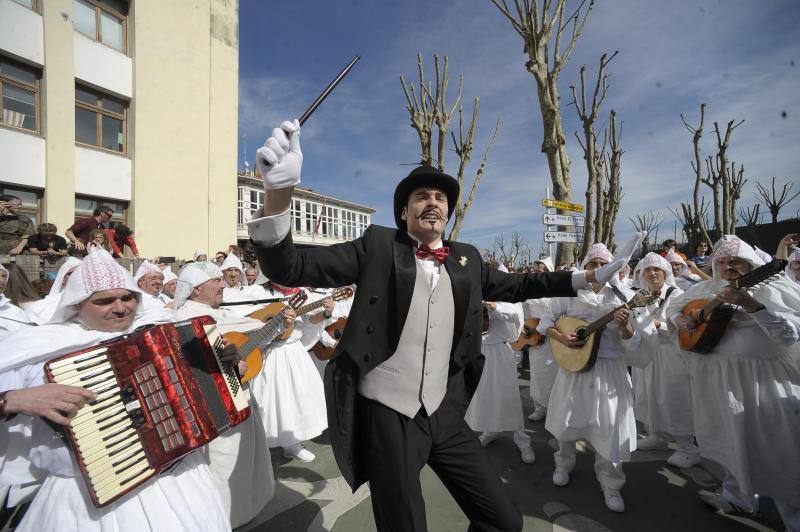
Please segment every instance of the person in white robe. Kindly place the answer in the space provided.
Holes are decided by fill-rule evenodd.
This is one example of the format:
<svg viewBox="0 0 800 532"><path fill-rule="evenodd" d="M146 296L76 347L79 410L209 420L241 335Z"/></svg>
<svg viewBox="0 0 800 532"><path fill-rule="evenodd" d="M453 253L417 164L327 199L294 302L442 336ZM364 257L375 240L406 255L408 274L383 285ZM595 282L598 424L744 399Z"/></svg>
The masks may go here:
<svg viewBox="0 0 800 532"><path fill-rule="evenodd" d="M234 528L245 524L255 518L274 495L275 481L265 431L257 408L251 401L251 414L248 419L209 443L206 450L212 475L216 486L222 495L222 501L230 517L231 524ZM264 326L263 322L251 318L237 316L225 308L220 307L223 286L221 269L212 262L194 262L186 265L180 272L175 301L175 319L182 320L208 315L215 319L219 333L253 331ZM246 383L242 388L248 390Z"/></svg>
<svg viewBox="0 0 800 532"><path fill-rule="evenodd" d="M536 422L545 419L550 395L559 367L553 359L549 343L545 341L537 346L528 346L528 352L530 372L530 396L534 403L534 411L528 416L529 420ZM549 298L542 298L529 300L523 303L524 316L526 320L532 318L540 319L543 314L548 312ZM550 272L554 271L553 261L549 256L534 262L534 271L539 272Z"/></svg>
<svg viewBox="0 0 800 532"><path fill-rule="evenodd" d="M472 430L480 432L479 439L480 444L485 447L498 438L502 432L512 431L514 442L520 450L522 463L531 464L535 462L535 455L531 446L531 439L525 430L521 398L518 384L517 365L514 352L507 342L518 338L523 322L523 313L520 303L485 302L489 320L489 329L482 337L481 352L485 361L480 380L465 415L465 419Z"/></svg>
<svg viewBox="0 0 800 532"><path fill-rule="evenodd" d="M643 450L666 449L670 440L675 440L678 449L667 458L667 463L676 467L688 468L698 463L700 459L699 449L694 444L694 432L689 371L670 338L665 315L668 302L684 292L675 285L671 264L658 254L650 252L636 266L633 277L633 286L650 291L658 296L649 306L630 311L630 320L635 330L634 338L621 342L625 348L625 361L631 365L634 396L634 410L636 418L646 426L649 434L637 442L637 449ZM636 336L641 336L641 343L637 340Z"/></svg>
<svg viewBox="0 0 800 532"><path fill-rule="evenodd" d="M162 270L164 277L162 290L162 294L169 298L170 304L174 297L177 284L177 276L170 267L167 267Z"/></svg>
<svg viewBox="0 0 800 532"><path fill-rule="evenodd" d="M787 279L792 282L796 284L800 285L800 250L797 250L790 254L788 259L786 269L785 267L784 273Z"/></svg>
<svg viewBox="0 0 800 532"><path fill-rule="evenodd" d="M303 345L304 329L309 326L318 332L318 323L311 323L310 318L296 317L293 330L287 339L273 341L267 350L263 370L250 381L251 391L263 419L270 447L283 447L285 456L307 462L315 460L316 456L304 446L303 442L320 435L328 427L323 382L317 369L307 352L316 341L318 334L304 335L314 342ZM291 296L296 289L286 290L281 287L283 296Z"/></svg>
<svg viewBox="0 0 800 532"><path fill-rule="evenodd" d="M0 501L6 501L6 507L12 508L30 500L40 485L42 478L33 471L28 455L29 453L32 418L25 416L20 416L12 420L4 421L0 427ZM30 313L15 305L3 294L8 273L4 267L0 264L0 339L12 332L36 325L31 320ZM0 391L9 390L13 386L6 386L2 374L0 374Z"/></svg>
<svg viewBox="0 0 800 532"><path fill-rule="evenodd" d="M576 461L576 441L585 440L595 452L595 472L602 489L605 504L611 511L622 512L626 508L620 491L626 479L621 462L629 460L636 443L636 426L633 413L633 397L630 378L622 358L621 335L633 336L633 331L621 328L619 320L615 319L602 330L596 363L590 370L582 372L569 372L560 367L551 393L545 427L557 439L559 448L555 455L555 469L552 482L557 486L566 486ZM538 330L548 335L552 340L568 345L577 345L581 343L574 334L561 334L555 327L555 322L562 316L570 316L591 323L626 302L634 294L627 288L617 286L616 290L609 284L595 285L588 289L581 289L575 298L552 298L549 303L549 310L541 318ZM593 244L581 264L581 269L593 270L615 259L604 244ZM629 249L638 246L640 236L635 242ZM616 283L619 278L615 275L610 282Z"/></svg>
<svg viewBox="0 0 800 532"><path fill-rule="evenodd" d="M142 300L145 310L152 308L161 308L168 304L172 299L162 293L164 281L164 274L161 269L156 265L145 259L135 273L134 278L142 293Z"/></svg>
<svg viewBox="0 0 800 532"><path fill-rule="evenodd" d="M81 262L80 259L73 257L67 257L59 268L48 295L42 299L30 303L27 310L29 316L32 321L38 324L42 324L48 322L57 308L61 293L69 277Z"/></svg>
<svg viewBox="0 0 800 532"><path fill-rule="evenodd" d="M28 312L13 304L3 293L8 277L8 271L0 264L0 338L13 331L28 327L32 324Z"/></svg>
<svg viewBox="0 0 800 532"><path fill-rule="evenodd" d="M667 254L665 258L671 265L675 282L677 287L684 291L690 287L702 281L702 279L699 275L692 273L686 261L677 253L671 249Z"/></svg>
<svg viewBox="0 0 800 532"><path fill-rule="evenodd" d="M232 529L202 454L197 452L185 456L176 467L153 478L118 500L102 508L93 507L73 454L55 431L40 418L34 418L30 459L34 466L48 475L16 530L23 532L113 532L124 530L177 532L224 531ZM170 313L156 310L144 314L140 299L140 290L126 270L118 265L106 251L94 248L69 278L55 313L48 324L17 331L4 339L5 356L0 359L0 373L5 389L31 388L45 384L43 365L48 360L131 332L143 325L168 322L172 317ZM67 423L66 415L76 412L76 405L65 402L60 413L54 410L47 416L58 422Z"/></svg>
<svg viewBox="0 0 800 532"><path fill-rule="evenodd" d="M741 511L752 513L758 511L758 495L773 498L788 530L800 530L800 462L796 456L796 445L800 438L800 424L797 417L800 410L800 370L792 355L797 350L800 339L800 288L781 275L746 291L733 289L729 282L764 264L750 245L733 235L725 235L715 244L712 259L713 279L697 284L669 303L666 316L672 327L691 330L697 327L696 316L683 316L682 310L691 301L717 298L734 307L735 312L719 342L709 354L698 354L681 350L690 370L695 433L702 455L721 464L725 471L722 493L700 496L703 501L722 512Z"/></svg>

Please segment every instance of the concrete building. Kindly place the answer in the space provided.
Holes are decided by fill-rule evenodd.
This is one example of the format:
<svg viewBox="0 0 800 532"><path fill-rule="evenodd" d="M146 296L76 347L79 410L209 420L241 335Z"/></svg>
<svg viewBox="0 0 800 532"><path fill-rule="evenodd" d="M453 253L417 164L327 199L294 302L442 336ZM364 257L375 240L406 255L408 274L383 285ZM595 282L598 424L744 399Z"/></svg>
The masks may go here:
<svg viewBox="0 0 800 532"><path fill-rule="evenodd" d="M238 77L238 0L157 1L153 0L0 0L0 193L12 193L23 198L23 211L37 221L55 222L61 235L79 217L88 215L96 205L110 205L116 210L115 219L127 223L133 230L141 255L190 257L195 248L221 249L236 240L236 192Z"/></svg>
<svg viewBox="0 0 800 532"><path fill-rule="evenodd" d="M303 245L328 245L347 241L360 237L371 223L371 217L375 209L314 191L310 189L297 186L294 190L291 206L292 226L292 234L294 242ZM249 238L246 223L255 211L264 204L264 189L261 177L250 173L238 173L237 233L239 242L242 246Z"/></svg>

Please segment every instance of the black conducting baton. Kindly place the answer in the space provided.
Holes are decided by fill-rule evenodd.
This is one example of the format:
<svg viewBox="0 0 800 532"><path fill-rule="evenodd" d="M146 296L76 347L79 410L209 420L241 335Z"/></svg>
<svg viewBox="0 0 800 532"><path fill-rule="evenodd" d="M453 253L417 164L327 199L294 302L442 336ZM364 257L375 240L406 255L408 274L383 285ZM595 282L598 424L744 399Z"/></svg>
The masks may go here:
<svg viewBox="0 0 800 532"><path fill-rule="evenodd" d="M345 67L338 74L328 85L316 99L298 119L301 127L327 97L350 71L353 67L360 59L360 55L356 55L354 59Z"/></svg>

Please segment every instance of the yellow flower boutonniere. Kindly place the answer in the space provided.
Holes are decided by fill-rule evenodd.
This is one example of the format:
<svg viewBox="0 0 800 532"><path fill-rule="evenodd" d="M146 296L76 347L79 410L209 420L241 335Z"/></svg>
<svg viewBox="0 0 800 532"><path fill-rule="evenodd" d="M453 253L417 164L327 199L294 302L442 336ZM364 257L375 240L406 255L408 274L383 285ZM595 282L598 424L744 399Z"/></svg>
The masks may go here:
<svg viewBox="0 0 800 532"><path fill-rule="evenodd" d="M467 263L467 257L463 256L461 256L459 262L462 267L465 267Z"/></svg>

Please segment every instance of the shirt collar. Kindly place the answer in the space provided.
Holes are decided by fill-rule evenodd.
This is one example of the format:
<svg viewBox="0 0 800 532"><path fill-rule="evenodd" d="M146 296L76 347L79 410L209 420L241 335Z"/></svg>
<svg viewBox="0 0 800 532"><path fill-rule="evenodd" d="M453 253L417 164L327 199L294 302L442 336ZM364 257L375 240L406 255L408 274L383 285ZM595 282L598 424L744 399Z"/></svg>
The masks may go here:
<svg viewBox="0 0 800 532"><path fill-rule="evenodd" d="M440 248L443 247L443 243L441 239L438 240L438 241L429 246L432 250L435 250ZM412 234L411 233L407 233L410 238L414 241L418 248L421 243L422 243L421 240L416 237Z"/></svg>

